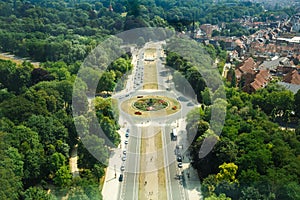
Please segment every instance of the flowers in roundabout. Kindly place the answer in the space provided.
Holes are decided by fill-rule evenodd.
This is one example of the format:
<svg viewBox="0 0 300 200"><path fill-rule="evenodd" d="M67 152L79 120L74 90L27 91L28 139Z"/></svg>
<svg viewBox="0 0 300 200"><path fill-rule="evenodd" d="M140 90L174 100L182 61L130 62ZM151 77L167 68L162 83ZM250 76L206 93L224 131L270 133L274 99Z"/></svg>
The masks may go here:
<svg viewBox="0 0 300 200"><path fill-rule="evenodd" d="M156 111L161 110L167 107L168 106L168 102L162 99L158 98L141 98L134 102L133 106L138 109L142 111Z"/></svg>
<svg viewBox="0 0 300 200"><path fill-rule="evenodd" d="M121 103L121 109L125 112L129 114L135 116L146 117L158 117L165 116L176 113L177 112L181 110L181 104L174 98L166 96L152 95L138 95L130 98L122 102Z"/></svg>

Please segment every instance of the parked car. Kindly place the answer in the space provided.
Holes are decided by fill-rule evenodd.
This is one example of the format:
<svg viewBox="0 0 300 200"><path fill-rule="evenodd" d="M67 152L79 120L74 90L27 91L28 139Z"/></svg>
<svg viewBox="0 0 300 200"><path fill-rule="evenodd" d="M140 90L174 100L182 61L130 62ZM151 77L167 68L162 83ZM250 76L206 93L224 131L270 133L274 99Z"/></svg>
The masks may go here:
<svg viewBox="0 0 300 200"><path fill-rule="evenodd" d="M129 137L129 133L126 133L125 136L127 139Z"/></svg>
<svg viewBox="0 0 300 200"><path fill-rule="evenodd" d="M123 180L123 175L121 173L119 177L119 182L122 182Z"/></svg>
<svg viewBox="0 0 300 200"><path fill-rule="evenodd" d="M122 161L125 161L126 160L126 156L123 156L122 159Z"/></svg>
<svg viewBox="0 0 300 200"><path fill-rule="evenodd" d="M125 143L126 146L128 144L128 140L125 140L124 144Z"/></svg>
<svg viewBox="0 0 300 200"><path fill-rule="evenodd" d="M125 170L125 166L122 165L120 168L121 171L124 171Z"/></svg>
<svg viewBox="0 0 300 200"><path fill-rule="evenodd" d="M179 168L182 168L182 162L179 162L178 165Z"/></svg>
<svg viewBox="0 0 300 200"><path fill-rule="evenodd" d="M124 155L127 155L125 154L127 153L125 149L123 152Z"/></svg>
<svg viewBox="0 0 300 200"><path fill-rule="evenodd" d="M177 162L182 162L182 157L183 156L179 155L177 157Z"/></svg>

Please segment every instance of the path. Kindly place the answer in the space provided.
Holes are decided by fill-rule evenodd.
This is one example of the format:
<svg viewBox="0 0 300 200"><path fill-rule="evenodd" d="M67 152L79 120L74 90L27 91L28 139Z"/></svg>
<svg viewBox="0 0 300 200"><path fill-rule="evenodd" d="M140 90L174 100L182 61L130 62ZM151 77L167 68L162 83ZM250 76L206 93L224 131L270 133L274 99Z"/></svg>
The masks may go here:
<svg viewBox="0 0 300 200"><path fill-rule="evenodd" d="M17 64L21 64L25 61L27 61L31 63L34 67L38 68L40 63L38 62L33 62L29 60L24 58L20 58L14 55L7 53L0 53L0 59L5 60L9 60Z"/></svg>
<svg viewBox="0 0 300 200"><path fill-rule="evenodd" d="M70 158L69 159L70 170L73 176L73 178L76 177L80 176L79 175L78 162L77 164L78 158L77 152L78 148L78 144L77 144L73 147Z"/></svg>

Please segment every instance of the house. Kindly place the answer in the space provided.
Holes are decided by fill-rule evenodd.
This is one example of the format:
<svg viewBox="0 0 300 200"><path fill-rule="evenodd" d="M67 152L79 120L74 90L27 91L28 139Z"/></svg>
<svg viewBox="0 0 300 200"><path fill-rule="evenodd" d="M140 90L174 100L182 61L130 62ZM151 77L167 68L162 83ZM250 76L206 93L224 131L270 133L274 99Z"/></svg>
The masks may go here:
<svg viewBox="0 0 300 200"><path fill-rule="evenodd" d="M215 30L219 31L219 29L218 25L204 24L200 26L200 28L205 34L209 39L212 35L213 30Z"/></svg>
<svg viewBox="0 0 300 200"><path fill-rule="evenodd" d="M286 74L283 78L283 82L289 83L292 84L300 85L300 75L298 70L294 69L294 70Z"/></svg>
<svg viewBox="0 0 300 200"><path fill-rule="evenodd" d="M268 83L271 79L271 77L270 73L268 69L260 69L258 64L256 63L252 57L250 57L247 59L238 66L236 67L235 72L237 83L238 85L242 87L243 91L250 93L254 92L261 88L264 88Z"/></svg>

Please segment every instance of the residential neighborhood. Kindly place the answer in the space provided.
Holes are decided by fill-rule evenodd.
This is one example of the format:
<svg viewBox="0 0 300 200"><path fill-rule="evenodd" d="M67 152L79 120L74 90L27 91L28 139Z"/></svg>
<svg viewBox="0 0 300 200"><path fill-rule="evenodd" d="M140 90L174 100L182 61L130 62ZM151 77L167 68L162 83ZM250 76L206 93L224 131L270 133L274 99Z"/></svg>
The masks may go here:
<svg viewBox="0 0 300 200"><path fill-rule="evenodd" d="M224 24L219 25L203 24L196 32L195 39L206 44L211 44L220 46L222 44L228 53L228 57L226 61L224 78L231 82L234 75L235 77L237 86L241 87L246 92L251 93L265 87L270 82L276 80L278 84L282 85L288 89L292 87L292 91L296 93L295 87L300 86L300 33L300 12L290 17L286 16L276 16L263 22L254 17L246 16L240 19L235 19L235 23L240 23L242 27L249 30L252 29L256 30L254 33L247 36L243 35L239 37L235 36L228 37L224 36L213 36L214 31L218 32L222 31ZM232 68L235 73L228 73Z"/></svg>

